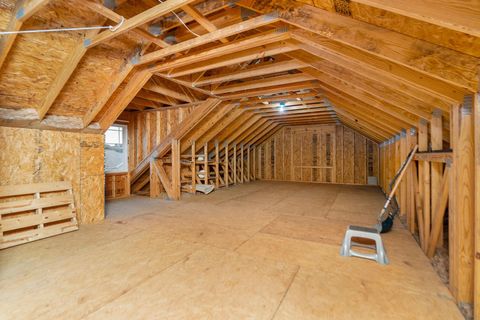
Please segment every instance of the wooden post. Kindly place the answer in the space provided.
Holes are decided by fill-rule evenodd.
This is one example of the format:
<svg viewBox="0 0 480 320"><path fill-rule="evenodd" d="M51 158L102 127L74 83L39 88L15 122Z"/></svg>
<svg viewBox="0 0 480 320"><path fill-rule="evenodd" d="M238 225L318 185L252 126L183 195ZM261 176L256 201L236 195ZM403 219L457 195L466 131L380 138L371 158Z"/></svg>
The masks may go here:
<svg viewBox="0 0 480 320"><path fill-rule="evenodd" d="M228 187L229 185L229 161L228 146L228 142L225 142L225 151L224 168L224 176L225 186Z"/></svg>
<svg viewBox="0 0 480 320"><path fill-rule="evenodd" d="M456 192L456 200L454 232L454 238L450 240L455 242L454 249L450 254L454 256L454 260L456 265L454 277L455 279L454 295L457 299L457 303L473 303L474 266L475 244L475 237L474 233L475 229L474 194L474 166L475 162L474 155L474 144L472 107L473 103L473 96L471 95L465 97L461 110L460 123L460 135L458 140L457 151L455 160L457 161L456 170L457 179Z"/></svg>
<svg viewBox="0 0 480 320"><path fill-rule="evenodd" d="M237 182L237 161L236 163L237 157L237 147L235 142L233 149L233 184L236 184Z"/></svg>
<svg viewBox="0 0 480 320"><path fill-rule="evenodd" d="M241 167L240 182L243 183L244 183L245 178L244 175L244 146L242 142L241 147L240 169Z"/></svg>
<svg viewBox="0 0 480 320"><path fill-rule="evenodd" d="M431 127L431 147L433 151L443 150L443 142L442 111L439 109L435 109L432 114ZM440 185L442 180L443 168L443 163L433 162L431 164L431 203L432 205L436 204L440 195ZM438 247L443 247L443 227L440 231L439 239L437 243ZM432 216L432 221L436 219L436 217ZM434 213L432 210L432 215Z"/></svg>
<svg viewBox="0 0 480 320"><path fill-rule="evenodd" d="M424 237L423 242L424 244L428 243L428 240L430 236L430 199L430 167L428 163L424 161L419 161L419 189L423 203L422 207L424 228L423 233ZM428 122L422 118L419 123L418 143L419 147L419 151L428 151Z"/></svg>
<svg viewBox="0 0 480 320"><path fill-rule="evenodd" d="M220 159L219 158L219 146L218 141L215 141L215 186L218 190L220 183L220 178L219 163Z"/></svg>
<svg viewBox="0 0 480 320"><path fill-rule="evenodd" d="M191 181L191 191L194 195L196 192L196 175L197 177L196 170L196 150L195 141L192 141L191 150L191 170L192 174Z"/></svg>
<svg viewBox="0 0 480 320"><path fill-rule="evenodd" d="M253 181L257 180L256 179L256 173L257 175L256 170L256 146L254 146L253 149L253 174L252 178L253 176Z"/></svg>
<svg viewBox="0 0 480 320"><path fill-rule="evenodd" d="M251 161L250 154L250 150L251 146L248 146L247 149L247 181L250 182L251 176L251 167L250 165Z"/></svg>
<svg viewBox="0 0 480 320"><path fill-rule="evenodd" d="M173 199L171 200L179 200L181 195L181 183L180 179L181 163L180 164L181 158L180 145L180 141L176 139L173 139L172 142L172 180L171 178L172 184L172 191Z"/></svg>
<svg viewBox="0 0 480 320"><path fill-rule="evenodd" d="M458 152L458 141L460 134L460 110L459 105L452 105L450 115L450 147L452 150L452 157L453 161L451 165L451 170L449 188L449 220L449 232L449 286L451 291L455 298L457 297L457 278L458 268L456 260L457 260L457 254L455 254L458 249L456 247L457 242L455 241L457 229L456 227L457 211L457 174Z"/></svg>
<svg viewBox="0 0 480 320"><path fill-rule="evenodd" d="M409 229L412 234L416 232L416 215L415 196L414 176L412 175L417 175L416 169L415 171L413 166L410 166L408 170L409 170L409 176L407 189L408 199ZM411 150L417 143L417 134L415 128L410 128L408 136L408 149Z"/></svg>
<svg viewBox="0 0 480 320"><path fill-rule="evenodd" d="M407 210L407 185L408 173L405 178L401 183L400 188L400 215L402 216L406 214ZM402 129L400 137L400 163L402 163L406 158L408 153L407 148L407 137L406 130Z"/></svg>
<svg viewBox="0 0 480 320"><path fill-rule="evenodd" d="M480 93L476 93L474 97L473 107L474 119L474 141L475 151L474 149L475 157L475 207L475 267L474 282L475 280L474 289L474 319L480 319Z"/></svg>
<svg viewBox="0 0 480 320"><path fill-rule="evenodd" d="M208 142L205 142L204 149L204 172L205 176L204 177L204 184L209 184L209 167L208 146Z"/></svg>
<svg viewBox="0 0 480 320"><path fill-rule="evenodd" d="M154 159L150 161L150 198L157 198L160 196L161 192L161 183L159 178L158 175L155 162L159 160Z"/></svg>

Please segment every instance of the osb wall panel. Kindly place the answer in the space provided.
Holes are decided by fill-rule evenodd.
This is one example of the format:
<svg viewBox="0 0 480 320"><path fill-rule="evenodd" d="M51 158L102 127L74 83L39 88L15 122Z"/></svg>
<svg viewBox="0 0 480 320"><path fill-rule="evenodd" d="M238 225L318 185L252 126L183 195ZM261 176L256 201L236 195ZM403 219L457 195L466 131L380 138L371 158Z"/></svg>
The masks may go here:
<svg viewBox="0 0 480 320"><path fill-rule="evenodd" d="M322 125L318 126L300 126L284 128L257 147L256 164L256 174L259 179L289 181L333 183L367 184L368 176L378 176L378 145L360 134L347 127L340 125Z"/></svg>
<svg viewBox="0 0 480 320"><path fill-rule="evenodd" d="M0 185L11 185L33 183L61 181L71 181L73 188L78 222L83 223L90 223L104 220L104 210L103 187L104 183L103 168L103 135L54 131L0 127L0 146L2 150L0 154Z"/></svg>

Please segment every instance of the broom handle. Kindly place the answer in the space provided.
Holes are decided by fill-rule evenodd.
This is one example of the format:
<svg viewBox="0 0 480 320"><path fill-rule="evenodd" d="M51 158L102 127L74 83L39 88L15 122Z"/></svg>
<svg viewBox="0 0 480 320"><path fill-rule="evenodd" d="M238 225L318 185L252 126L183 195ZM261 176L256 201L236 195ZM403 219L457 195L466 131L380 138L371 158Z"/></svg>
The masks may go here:
<svg viewBox="0 0 480 320"><path fill-rule="evenodd" d="M392 189L391 190L389 194L386 202L379 216L379 220L381 220L391 201L405 173L408 166L413 158L415 154L418 149L418 145L415 145L415 146L408 157L405 162L400 169L400 173L397 178Z"/></svg>

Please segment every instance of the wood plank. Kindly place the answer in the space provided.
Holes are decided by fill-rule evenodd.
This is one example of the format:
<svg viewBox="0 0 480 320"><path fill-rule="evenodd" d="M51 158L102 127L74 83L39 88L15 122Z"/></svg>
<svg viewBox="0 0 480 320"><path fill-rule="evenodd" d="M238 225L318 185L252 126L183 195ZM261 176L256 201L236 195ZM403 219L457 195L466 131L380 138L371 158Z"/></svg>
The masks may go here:
<svg viewBox="0 0 480 320"><path fill-rule="evenodd" d="M61 182L53 182L30 184L26 184L11 186L0 186L0 198L15 196L26 195L32 195L37 192L42 193L57 191L65 191L71 188L71 183L66 181Z"/></svg>
<svg viewBox="0 0 480 320"><path fill-rule="evenodd" d="M448 199L448 186L450 179L450 169L448 165L445 169L441 183L439 187L436 191L440 193L435 198L437 202L433 202L432 221L432 228L428 244L427 245L427 255L429 258L433 258L435 251L438 246L437 243L439 242L440 238L443 228L444 215L447 207Z"/></svg>

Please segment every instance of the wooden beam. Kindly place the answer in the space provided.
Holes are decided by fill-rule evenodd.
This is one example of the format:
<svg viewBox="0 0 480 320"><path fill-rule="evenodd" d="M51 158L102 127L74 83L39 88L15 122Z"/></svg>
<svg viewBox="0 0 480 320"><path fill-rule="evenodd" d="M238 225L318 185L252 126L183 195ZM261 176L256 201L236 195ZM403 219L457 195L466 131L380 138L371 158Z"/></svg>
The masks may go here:
<svg viewBox="0 0 480 320"><path fill-rule="evenodd" d="M114 22L119 23L121 22L122 16L111 10L99 3L90 0L82 2L82 5L84 5L95 12L105 17ZM154 36L145 30L140 28L137 28L132 30L135 34L149 42L151 42L158 46L162 48L168 47L170 45L163 40ZM87 36L86 38L91 38L91 36Z"/></svg>
<svg viewBox="0 0 480 320"><path fill-rule="evenodd" d="M303 63L295 60L285 60L287 61L275 62L269 62L258 65L248 68L244 69L234 72L229 72L224 74L220 74L208 77L205 77L200 80L193 83L193 85L198 86L202 86L225 82L242 79L264 75L280 72L292 70L307 66Z"/></svg>
<svg viewBox="0 0 480 320"><path fill-rule="evenodd" d="M392 105L400 108L425 119L430 119L430 112L437 107L426 105L423 101L416 98L412 98L399 92L397 88L390 88L377 80L371 80L362 76L357 75L356 73L341 66L336 65L327 61L317 60L315 62L315 57L308 54L304 54L293 52L287 54L302 61L308 60L312 61L309 65L314 68L319 76L328 79L344 82L348 85L360 89L359 91L364 92L383 102L385 106ZM450 111L447 107L446 111ZM303 69L306 71L309 69Z"/></svg>
<svg viewBox="0 0 480 320"><path fill-rule="evenodd" d="M182 11L183 10L209 32L217 31L217 27L209 20L198 10L194 7L189 5L186 5L182 7ZM219 39L222 43L228 43L228 39L226 38L223 38Z"/></svg>
<svg viewBox="0 0 480 320"><path fill-rule="evenodd" d="M414 160L420 161L435 162L442 163L446 163L450 161L453 161L453 156L452 152L449 150L447 151L425 152L417 152L414 157Z"/></svg>
<svg viewBox="0 0 480 320"><path fill-rule="evenodd" d="M131 18L126 20L123 25L113 32L109 30L104 31L94 37L85 39L85 45L88 49L101 43L112 39L116 37L140 26L148 22L156 19L168 13L177 9L194 1L195 0L168 0L157 5L149 9L144 11L137 15Z"/></svg>
<svg viewBox="0 0 480 320"><path fill-rule="evenodd" d="M447 207L448 199L448 184L450 180L449 174L451 169L447 166L443 174L443 179L442 177L441 183L436 191L439 192L433 203L432 220L432 228L428 244L427 245L427 255L429 258L433 258L435 251L437 247L437 244L440 239L441 232L443 228L444 215Z"/></svg>
<svg viewBox="0 0 480 320"><path fill-rule="evenodd" d="M247 90L261 88L286 84L290 84L304 81L313 80L313 76L308 75L301 73L296 74L282 75L281 76L269 77L263 79L244 82L242 83L224 86L219 87L219 88L214 90L213 93L218 95L219 94L230 93Z"/></svg>
<svg viewBox="0 0 480 320"><path fill-rule="evenodd" d="M225 186L228 187L229 185L229 181L230 177L229 172L229 155L228 151L229 149L228 142L225 142L224 165L224 176Z"/></svg>
<svg viewBox="0 0 480 320"><path fill-rule="evenodd" d="M357 93L356 90L352 90L348 91L348 89L344 88L342 83L336 83L332 86L325 82L321 82L321 88L331 100L338 104L349 105L353 107L366 110L370 110L370 112L383 117L387 116L390 120L386 122L394 125L397 127L401 127L416 126L419 118L408 112L404 111L392 106L389 108L384 108L381 102L370 96Z"/></svg>
<svg viewBox="0 0 480 320"><path fill-rule="evenodd" d="M23 23L27 20L45 5L51 1L49 0L31 0L27 1L17 1L16 3L15 10L12 15L10 19L9 23L5 30L6 31L17 31L21 30ZM15 41L17 34L6 35L0 36L0 71Z"/></svg>
<svg viewBox="0 0 480 320"><path fill-rule="evenodd" d="M428 74L418 72L402 64L397 63L392 60L377 58L368 52L357 48L353 46L349 46L339 42L314 36L312 33L304 30L291 31L292 38L299 41L315 47L319 49L326 49L330 52L356 64L363 64L369 68L374 68L377 70L388 70L388 74L397 77L403 81L420 87L436 94L443 99L449 100L453 103L459 100L463 97L465 91L457 86L453 86ZM320 44L316 41L312 41L311 38L321 39Z"/></svg>
<svg viewBox="0 0 480 320"><path fill-rule="evenodd" d="M107 109L101 116L98 121L101 129L106 131L110 126L118 117L121 113L145 84L151 77L151 73L145 70L135 70L135 72L126 85L119 93L120 94L114 96L110 103L106 105Z"/></svg>
<svg viewBox="0 0 480 320"><path fill-rule="evenodd" d="M463 1L431 0L425 0L420 3L414 0L400 1L396 0L387 2L380 0L355 0L350 2L350 10L353 18L392 30L407 34L411 36L478 57L480 57L480 25L477 20L480 13L480 4L476 2L467 4ZM432 33L438 36L431 37Z"/></svg>
<svg viewBox="0 0 480 320"><path fill-rule="evenodd" d="M168 87L162 83L156 83L152 77L151 81L146 83L143 87L144 90L148 90L154 92L177 99L183 101L188 102L190 103L195 101L189 96L183 93Z"/></svg>
<svg viewBox="0 0 480 320"><path fill-rule="evenodd" d="M177 139L173 139L172 142L172 148L171 146L172 152L172 176L171 180L172 184L172 200L180 200L181 194L181 162L180 141Z"/></svg>
<svg viewBox="0 0 480 320"><path fill-rule="evenodd" d="M442 111L436 108L432 113L430 138L431 142L431 151L438 151L443 149L443 140ZM431 168L431 202L434 206L439 200L440 194L441 196L440 188L442 180L443 164L441 163L435 162L430 164ZM441 229L440 234L439 241L435 242L441 247L443 247L443 229ZM433 228L433 222L436 219L435 214L439 213L444 215L438 211L435 211L435 207L432 207L432 230Z"/></svg>
<svg viewBox="0 0 480 320"><path fill-rule="evenodd" d="M478 81L474 71L478 63L474 57L421 40L359 21L310 6L305 5L288 12L282 12L281 16L284 21L303 29L317 33L318 35L359 50L379 59L393 61L415 72L421 73L450 85L461 93L477 91ZM412 59L412 57L422 57L422 59ZM430 52L427 58L424 52ZM389 39L388 43L384 39Z"/></svg>
<svg viewBox="0 0 480 320"><path fill-rule="evenodd" d="M157 159L155 159L150 162L150 173L149 171L150 177L150 181L149 179L150 186L150 190L149 194L150 198L157 198L160 196L161 192L161 181L159 177L158 168L159 164L155 162L159 160L157 160Z"/></svg>
<svg viewBox="0 0 480 320"><path fill-rule="evenodd" d="M297 44L297 48L314 55L318 58L347 69L366 79L377 81L390 88L412 98L417 99L431 106L436 106L448 113L453 100L449 98L441 98L432 91L423 87L419 81L412 81L407 78L395 76L393 73L389 72L387 68L380 68L380 64L376 65L372 65L363 61L358 60L340 51L336 51L336 48L332 48L323 45L323 39L316 37L311 33L300 30L295 36L300 37L302 43Z"/></svg>
<svg viewBox="0 0 480 320"><path fill-rule="evenodd" d="M164 72L176 68L186 67L187 70L194 69L192 72L186 74L196 73L199 68L205 64L213 64L211 61L207 63L203 61L220 57L220 61L224 61L224 57L234 61L234 64L239 59L238 55L230 55L242 51L245 60L240 60L240 62L254 59L260 52L264 52L274 48L278 50L280 46L277 44L263 48L258 47L286 40L290 37L289 33L279 29L279 30L265 32L244 38L209 49L203 50L183 56L179 58L170 60L150 66L151 72ZM173 77L177 77L183 74L178 74L180 70L167 73ZM219 63L217 59L215 62Z"/></svg>
<svg viewBox="0 0 480 320"><path fill-rule="evenodd" d="M163 49L146 54L140 58L139 64L144 64L154 62L170 55L194 48L205 44L214 41L230 36L247 31L258 28L262 26L277 22L279 19L276 14L269 14L250 19L209 33L171 46Z"/></svg>
<svg viewBox="0 0 480 320"><path fill-rule="evenodd" d="M239 99L249 97L256 97L271 94L279 93L287 91L295 91L300 90L317 88L321 85L315 80L311 80L309 81L300 82L286 85L281 85L263 88L250 90L239 93L234 93L226 95L220 96L223 99L228 100Z"/></svg>
<svg viewBox="0 0 480 320"><path fill-rule="evenodd" d="M338 78L330 74L325 73L317 69L308 68L304 71L322 82L345 92L346 93L366 102L371 105L382 105L384 109L396 110L396 109L400 108L416 116L429 120L431 117L431 113L426 110L409 106L404 103L392 104L391 99L387 99L388 93L381 94L382 92L366 88L356 83L353 78L351 82L344 79Z"/></svg>

